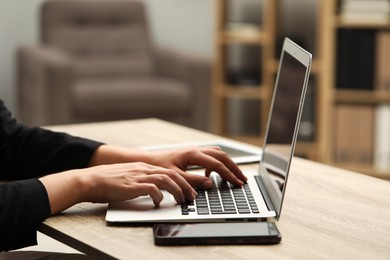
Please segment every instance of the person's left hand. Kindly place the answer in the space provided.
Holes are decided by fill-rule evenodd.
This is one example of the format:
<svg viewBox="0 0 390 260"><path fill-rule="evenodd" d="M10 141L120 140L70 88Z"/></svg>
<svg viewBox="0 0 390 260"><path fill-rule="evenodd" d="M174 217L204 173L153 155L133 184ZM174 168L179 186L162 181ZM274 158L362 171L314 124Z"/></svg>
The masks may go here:
<svg viewBox="0 0 390 260"><path fill-rule="evenodd" d="M209 178L212 171L216 172L224 179L236 186L242 186L247 179L238 167L230 158L230 157L217 146L211 147L188 147L174 150L152 151L148 152L147 158L147 163L175 170L187 180L193 187L206 189L211 188L211 182ZM205 168L205 176L203 176L192 174L186 172L188 166L192 166L193 165L200 166Z"/></svg>

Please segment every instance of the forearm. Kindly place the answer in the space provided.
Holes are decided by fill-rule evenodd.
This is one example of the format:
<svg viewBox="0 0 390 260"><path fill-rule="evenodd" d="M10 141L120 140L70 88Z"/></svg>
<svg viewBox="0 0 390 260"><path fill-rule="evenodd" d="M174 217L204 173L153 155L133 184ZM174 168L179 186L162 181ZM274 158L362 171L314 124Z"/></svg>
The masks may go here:
<svg viewBox="0 0 390 260"><path fill-rule="evenodd" d="M87 201L86 197L87 191L86 178L89 176L83 176L82 171L74 170L45 176L39 179L44 186L47 192L50 204L51 214L55 214L64 210L80 202Z"/></svg>
<svg viewBox="0 0 390 260"><path fill-rule="evenodd" d="M149 163L151 159L149 153L141 149L133 148L133 149L116 146L106 145L102 145L96 149L90 161L89 165L90 167L95 166L107 164L123 163L136 162L142 162Z"/></svg>
<svg viewBox="0 0 390 260"><path fill-rule="evenodd" d="M151 155L147 152L140 149L132 149L108 145L100 145L94 152L89 163L89 168L82 170L73 170L45 176L40 179L47 191L50 203L51 213L54 214L62 211L80 202L92 201L96 200L90 196L98 180L94 177L99 170L91 167L102 165L106 165L136 162L141 162L150 163L152 159Z"/></svg>

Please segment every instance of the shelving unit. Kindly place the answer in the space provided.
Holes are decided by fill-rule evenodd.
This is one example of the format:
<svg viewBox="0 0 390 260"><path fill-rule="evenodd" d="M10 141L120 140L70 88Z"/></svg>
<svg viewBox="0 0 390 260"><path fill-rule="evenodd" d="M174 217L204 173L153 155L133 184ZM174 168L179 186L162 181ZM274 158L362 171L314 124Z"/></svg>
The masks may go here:
<svg viewBox="0 0 390 260"><path fill-rule="evenodd" d="M275 58L275 52L277 44L278 10L283 1L258 0L263 3L259 13L262 17L261 25L256 27L252 24L242 24L238 26L230 26L227 14L228 5L233 0L216 0L216 30L213 93L214 131L218 134L245 142L257 145L262 145L273 87L275 74L279 63ZM313 140L307 141L298 141L296 149L298 154L310 159L383 178L390 179L390 171L379 171L371 165L356 163L337 163L334 157L335 151L335 110L339 104L375 106L385 103L390 103L390 91L376 90L369 91L363 90L341 89L337 88L336 83L337 30L342 29L360 29L385 30L390 31L390 22L375 22L365 21L351 22L345 20L339 15L341 0L318 0L316 22L315 49L313 58L312 75L314 79L315 96L314 101L315 132ZM228 47L235 44L260 47L262 55L258 57L261 65L259 71L262 81L258 84L233 84L226 80L228 71L226 54ZM253 133L229 133L229 122L232 116L229 107L230 100L242 100L260 102L259 111L260 118L259 131Z"/></svg>
<svg viewBox="0 0 390 260"><path fill-rule="evenodd" d="M213 91L214 133L256 145L263 145L263 141L272 94L276 72L278 67L278 61L275 57L275 52L277 44L277 40L278 14L281 1L265 0L258 0L263 3L258 15L262 17L260 25L246 24L248 25L229 26L229 18L227 14L231 0L216 0L216 9L217 13L216 18L215 56L214 63ZM261 50L261 54L258 58L260 62L259 74L261 75L261 82L258 84L233 84L226 80L228 71L226 55L228 47L235 44L239 44L247 46L258 46ZM229 108L229 103L233 100L259 102L259 116L258 129L252 133L232 133L229 129L229 124L233 121L232 117L232 113ZM321 135L321 122L319 119L315 126L316 132L312 141L299 141L296 147L297 154L307 158L316 160L320 159L319 146L319 142ZM320 76L322 63L318 57L314 57L312 69L312 75L316 75L314 84L315 92L315 100L313 103L318 105L318 97L322 95L322 88L320 85ZM314 118L318 118L321 113L321 108L316 105ZM316 25L319 30L321 23L319 19L323 17L318 17ZM316 49L320 50L320 46L321 41L316 41ZM318 32L317 38L322 37Z"/></svg>
<svg viewBox="0 0 390 260"><path fill-rule="evenodd" d="M337 31L340 29L349 29L353 30L368 29L377 31L385 30L390 31L390 20L386 22L360 21L356 22L346 21L340 16L340 10L341 0L321 0L322 9L323 23L321 30L323 44L321 52L323 59L323 74L327 76L321 78L322 84L326 90L321 98L322 107L321 112L320 119L326 130L322 132L321 143L321 161L348 169L387 179L390 179L390 171L379 171L372 165L367 165L356 163L337 163L334 157L335 151L335 133L334 129L336 108L341 104L348 105L356 105L375 106L386 103L390 105L390 91L376 90L374 85L374 90L365 90L343 89L338 88L336 81L337 49Z"/></svg>
<svg viewBox="0 0 390 260"><path fill-rule="evenodd" d="M275 31L274 16L276 6L273 1L262 1L263 10L259 10L259 16L260 24L242 22L238 23L230 20L228 12L231 1L227 0L216 0L216 11L217 9L216 22L215 51L216 55L214 64L213 93L214 131L218 134L242 141L260 145L262 141L259 135L248 133L242 134L229 130L230 119L229 108L235 102L240 103L250 102L256 106L261 119L259 123L259 130L264 135L267 114L272 90L272 80L271 76L272 66L272 61L274 50L274 38ZM229 61L229 51L233 48L252 48L259 52L258 56L252 58L260 60L256 73L260 80L253 80L253 82L232 82L227 79L229 71L228 65Z"/></svg>

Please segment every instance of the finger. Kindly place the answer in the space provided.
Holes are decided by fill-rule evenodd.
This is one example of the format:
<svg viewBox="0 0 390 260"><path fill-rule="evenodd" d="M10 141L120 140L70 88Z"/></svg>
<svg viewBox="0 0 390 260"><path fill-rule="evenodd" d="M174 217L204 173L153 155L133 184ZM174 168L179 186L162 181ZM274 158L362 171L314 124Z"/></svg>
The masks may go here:
<svg viewBox="0 0 390 260"><path fill-rule="evenodd" d="M132 198L135 198L141 196L150 196L152 199L154 204L157 206L160 204L163 199L163 195L160 190L155 184L149 183L136 183L133 187L132 194L133 194Z"/></svg>
<svg viewBox="0 0 390 260"><path fill-rule="evenodd" d="M242 181L245 182L247 181L247 177L243 174L241 170L236 163L232 161L230 157L224 152L222 150L220 151L210 150L204 149L203 152L217 159L226 165L227 168L238 178Z"/></svg>
<svg viewBox="0 0 390 260"><path fill-rule="evenodd" d="M246 178L242 173L240 169L231 160L226 153L211 149L204 148L196 152L198 153L193 153L191 159L191 163L205 167L206 173L210 171L214 171L218 173L223 179L228 181L232 183L233 185L238 186L242 186Z"/></svg>
<svg viewBox="0 0 390 260"><path fill-rule="evenodd" d="M146 170L146 174L152 175L155 174L164 174L168 176L180 187L182 192L187 199L189 200L193 200L196 198L197 194L195 190L193 188L190 183L188 183L186 179L181 176L177 171L170 169L163 168L161 167L153 166ZM179 170L181 169L176 169Z"/></svg>
<svg viewBox="0 0 390 260"><path fill-rule="evenodd" d="M218 146L205 146L200 148L213 149L221 151L223 150Z"/></svg>
<svg viewBox="0 0 390 260"><path fill-rule="evenodd" d="M169 170L166 174L178 184L182 190L186 198L187 199L193 201L191 200L195 200L196 196L198 195L197 193L191 185L183 176L179 174L179 171L184 172L178 168L177 171L173 170Z"/></svg>
<svg viewBox="0 0 390 260"><path fill-rule="evenodd" d="M210 189L212 185L212 184L211 180L207 177L193 174L182 171L179 173L185 178L187 182L191 184L193 187L203 189Z"/></svg>
<svg viewBox="0 0 390 260"><path fill-rule="evenodd" d="M155 174L151 175L147 175L138 177L137 180L140 183L151 183L155 185L160 188L162 188L166 190L174 196L175 200L179 203L183 203L185 200L184 194L182 190L179 185L168 176L165 174Z"/></svg>

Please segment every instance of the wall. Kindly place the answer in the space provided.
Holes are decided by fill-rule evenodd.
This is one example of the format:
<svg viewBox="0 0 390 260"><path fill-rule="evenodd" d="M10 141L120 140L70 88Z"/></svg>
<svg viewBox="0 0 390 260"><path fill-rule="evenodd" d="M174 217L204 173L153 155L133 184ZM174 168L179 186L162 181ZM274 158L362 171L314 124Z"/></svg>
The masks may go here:
<svg viewBox="0 0 390 260"><path fill-rule="evenodd" d="M15 75L15 63L14 61L16 46L23 43L32 43L36 42L37 34L37 26L36 15L39 3L43 0L30 0L26 1L22 0L0 0L0 98L4 100L9 108L13 111L15 111L15 95L14 91Z"/></svg>
<svg viewBox="0 0 390 260"><path fill-rule="evenodd" d="M204 56L211 57L213 52L213 40L215 7L214 0L141 0L147 3L151 29L155 42L160 45L175 47L181 50L192 52Z"/></svg>

